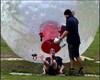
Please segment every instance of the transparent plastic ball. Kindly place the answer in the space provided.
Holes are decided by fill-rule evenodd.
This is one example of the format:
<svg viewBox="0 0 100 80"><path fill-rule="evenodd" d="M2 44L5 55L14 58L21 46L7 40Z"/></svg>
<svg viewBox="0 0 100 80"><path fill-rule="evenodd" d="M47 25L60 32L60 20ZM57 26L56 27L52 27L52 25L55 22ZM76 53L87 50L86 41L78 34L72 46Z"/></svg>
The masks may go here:
<svg viewBox="0 0 100 80"><path fill-rule="evenodd" d="M44 53L41 48L41 46L45 40L57 37L59 37L59 31L61 28L61 26L66 24L66 20L64 16L64 12L66 9L70 9L75 12L74 15L79 21L79 33L81 38L81 42L80 49L79 48L80 55L83 54L90 45L92 42L94 38L99 25L99 1L85 1L69 0L71 1L63 0L65 1L59 0L49 0L47 1L43 0L31 1L33 0L27 1L21 1L23 0L18 1L14 0L15 1L8 0L4 1L2 0L1 3L1 34L3 38L11 49L18 55L24 59L33 62L40 63L42 62L40 58L38 56L36 60L34 60L32 54L37 54L37 55L41 53L42 54L46 57L50 55L45 53ZM66 44L66 46L60 49L61 50L57 52L56 55L62 57L64 63L70 62L69 61L68 47ZM63 40L66 41L66 38ZM44 34L41 33L43 32ZM42 39L43 37L43 41Z"/></svg>

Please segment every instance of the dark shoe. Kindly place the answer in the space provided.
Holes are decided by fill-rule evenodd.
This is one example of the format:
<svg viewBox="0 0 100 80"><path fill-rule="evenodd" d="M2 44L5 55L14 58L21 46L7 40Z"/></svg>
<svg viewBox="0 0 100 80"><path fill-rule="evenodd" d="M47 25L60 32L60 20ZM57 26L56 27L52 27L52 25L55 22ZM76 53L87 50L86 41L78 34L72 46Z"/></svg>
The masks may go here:
<svg viewBox="0 0 100 80"><path fill-rule="evenodd" d="M74 76L75 74L74 75L74 70L70 70L69 74L70 76Z"/></svg>
<svg viewBox="0 0 100 80"><path fill-rule="evenodd" d="M84 76L85 74L86 73L82 70L84 69L80 70L79 69L79 74L80 76Z"/></svg>

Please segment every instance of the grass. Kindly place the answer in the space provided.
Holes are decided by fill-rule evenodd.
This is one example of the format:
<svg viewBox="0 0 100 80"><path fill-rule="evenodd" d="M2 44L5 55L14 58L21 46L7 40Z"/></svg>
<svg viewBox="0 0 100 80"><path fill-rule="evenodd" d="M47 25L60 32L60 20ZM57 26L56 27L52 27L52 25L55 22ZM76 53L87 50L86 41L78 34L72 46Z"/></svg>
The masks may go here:
<svg viewBox="0 0 100 80"><path fill-rule="evenodd" d="M42 72L42 68L43 64L34 63L26 61L1 61L1 74L6 75L7 75L12 72L19 72L28 73L37 74L41 74ZM99 64L97 63L94 62L96 61L90 61L86 60L82 63L84 63L84 69L86 74L98 74L99 76ZM64 64L66 68L65 71L66 74L68 74L69 70L69 63L65 64ZM75 72L77 75L78 71L78 66L76 62L75 65L76 63L75 68Z"/></svg>
<svg viewBox="0 0 100 80"><path fill-rule="evenodd" d="M10 57L15 58L20 57L12 51L10 47L9 48L5 41L1 38L1 57L5 57L3 58L8 57Z"/></svg>
<svg viewBox="0 0 100 80"><path fill-rule="evenodd" d="M94 59L97 60L99 60L99 47L100 49L99 44L100 46L99 40L100 42L99 37L99 30L98 30L94 39L94 40L90 46L85 52L83 55Z"/></svg>
<svg viewBox="0 0 100 80"><path fill-rule="evenodd" d="M99 80L99 78L97 77L84 77L74 76L76 77L72 76L74 77L70 76L14 76L8 75L10 76L7 75L5 76L1 76L1 79L4 80Z"/></svg>
<svg viewBox="0 0 100 80"><path fill-rule="evenodd" d="M1 54L5 54L5 53L9 54L13 54L14 53L8 46L5 41L1 38Z"/></svg>

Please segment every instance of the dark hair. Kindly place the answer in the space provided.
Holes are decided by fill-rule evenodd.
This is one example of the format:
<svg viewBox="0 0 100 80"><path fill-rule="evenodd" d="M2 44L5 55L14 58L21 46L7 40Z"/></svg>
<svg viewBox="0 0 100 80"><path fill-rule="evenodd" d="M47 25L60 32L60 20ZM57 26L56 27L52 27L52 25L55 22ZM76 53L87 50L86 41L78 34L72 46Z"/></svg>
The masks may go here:
<svg viewBox="0 0 100 80"><path fill-rule="evenodd" d="M72 13L70 9L66 9L64 13L64 15L72 15Z"/></svg>

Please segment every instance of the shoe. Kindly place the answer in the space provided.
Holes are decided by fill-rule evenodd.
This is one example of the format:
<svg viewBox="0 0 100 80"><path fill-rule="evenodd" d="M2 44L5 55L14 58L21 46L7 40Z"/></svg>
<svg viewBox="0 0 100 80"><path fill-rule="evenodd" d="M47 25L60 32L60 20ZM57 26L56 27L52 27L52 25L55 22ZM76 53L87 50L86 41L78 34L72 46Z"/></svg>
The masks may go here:
<svg viewBox="0 0 100 80"><path fill-rule="evenodd" d="M75 74L74 75L74 70L70 70L69 73L70 76L74 76Z"/></svg>
<svg viewBox="0 0 100 80"><path fill-rule="evenodd" d="M82 70L79 70L79 74L80 76L84 76L85 74L86 73Z"/></svg>

